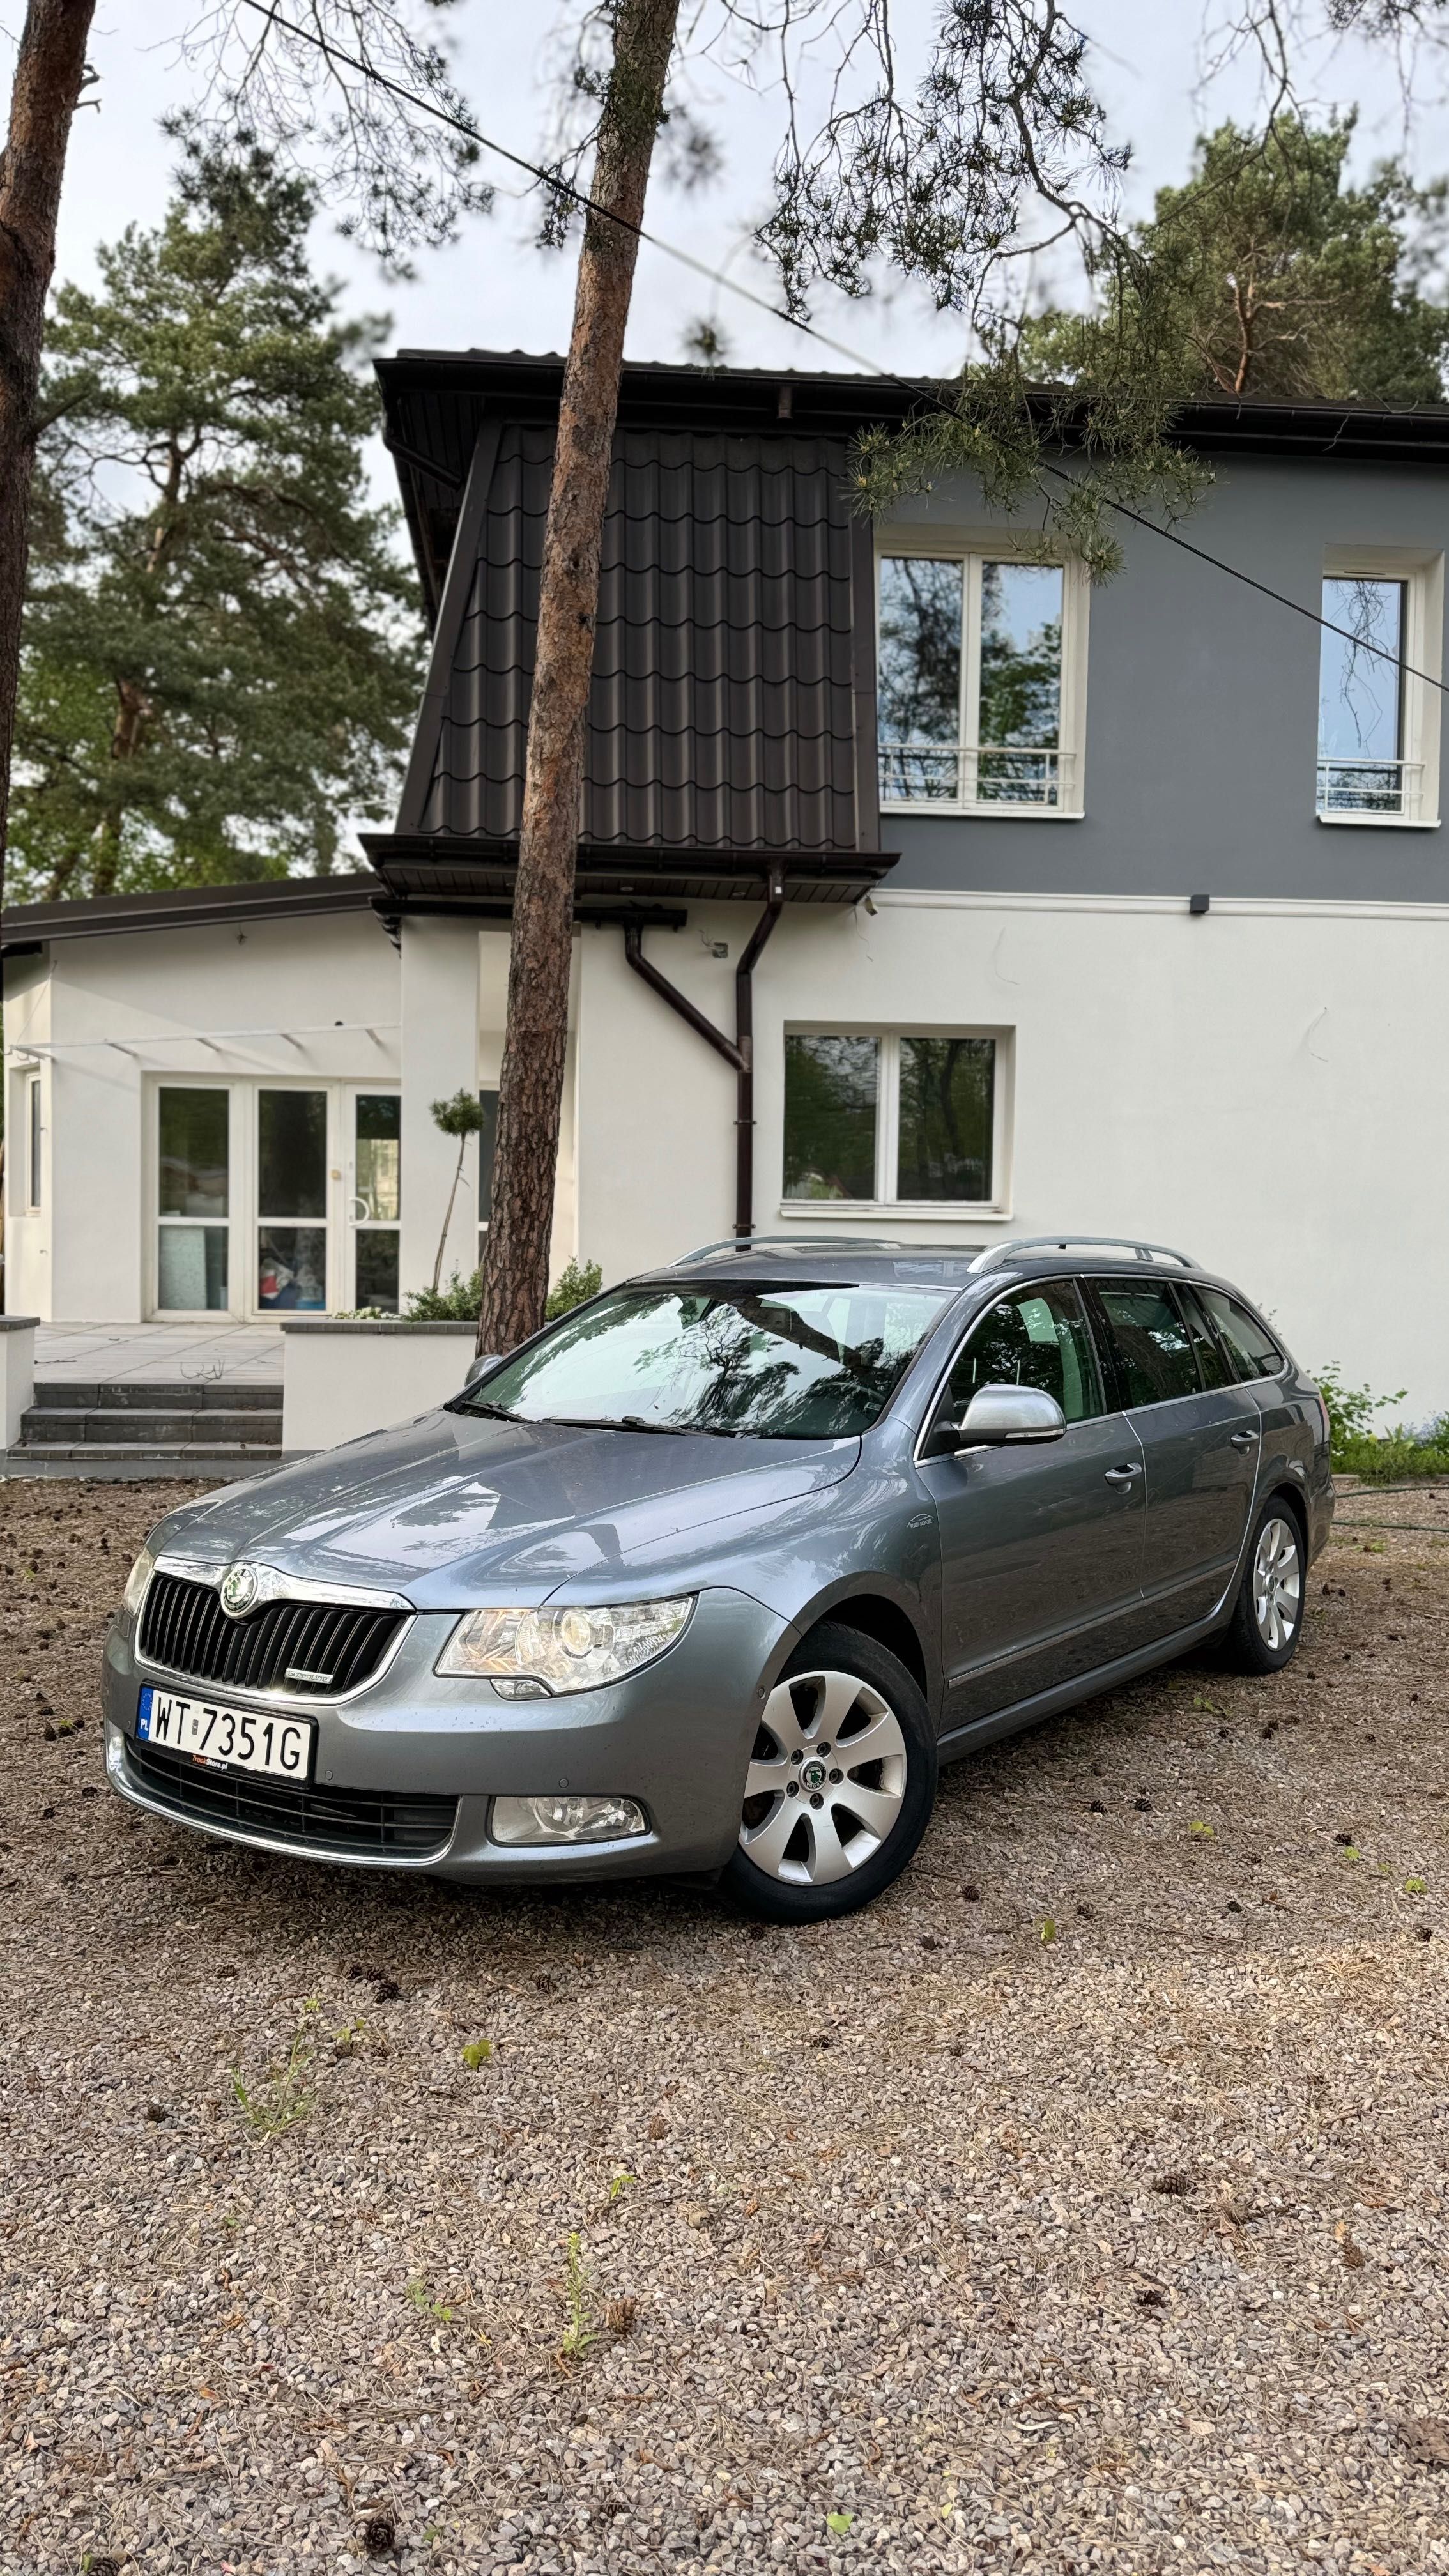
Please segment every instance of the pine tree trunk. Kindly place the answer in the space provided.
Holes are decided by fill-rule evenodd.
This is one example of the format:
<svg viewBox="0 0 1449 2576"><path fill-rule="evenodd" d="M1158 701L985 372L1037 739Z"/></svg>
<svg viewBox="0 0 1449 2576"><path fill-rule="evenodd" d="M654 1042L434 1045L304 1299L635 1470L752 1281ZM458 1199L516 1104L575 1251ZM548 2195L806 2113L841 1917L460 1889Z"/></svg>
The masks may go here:
<svg viewBox="0 0 1449 2576"><path fill-rule="evenodd" d="M582 793L586 712L594 650L601 548L623 348L637 255L636 227L640 225L680 0L618 0L613 65L601 119L590 197L609 214L589 213L581 251L571 343L564 376L542 572L512 938L507 1020L478 1343L481 1352L506 1352L542 1324L547 1289L567 1026L575 870Z"/></svg>
<svg viewBox="0 0 1449 2576"><path fill-rule="evenodd" d="M0 900L3 893L9 783L19 671L21 625L26 573L28 510L34 458L37 401L45 306L54 263L56 223L71 125L86 71L86 47L96 0L29 0L17 56L6 147L0 159Z"/></svg>

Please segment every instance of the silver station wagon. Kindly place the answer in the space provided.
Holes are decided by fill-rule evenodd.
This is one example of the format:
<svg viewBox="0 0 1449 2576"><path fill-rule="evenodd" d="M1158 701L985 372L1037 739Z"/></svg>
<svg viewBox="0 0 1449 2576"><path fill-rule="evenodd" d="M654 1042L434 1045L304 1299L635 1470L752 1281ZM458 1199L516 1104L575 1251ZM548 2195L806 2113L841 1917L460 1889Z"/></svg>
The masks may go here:
<svg viewBox="0 0 1449 2576"><path fill-rule="evenodd" d="M939 1765L1215 1639L1240 1670L1271 1674L1298 1648L1307 1572L1332 1518L1327 1412L1277 1334L1231 1285L1164 1247L1088 1239L1019 1241L980 1252L774 1239L712 1247L604 1293L493 1363L437 1412L174 1511L138 1557L105 1649L107 1773L126 1799L225 1839L347 1863L517 1885L654 1872L706 1876L762 1917L809 1922L860 1907L893 1881L927 1829Z"/></svg>

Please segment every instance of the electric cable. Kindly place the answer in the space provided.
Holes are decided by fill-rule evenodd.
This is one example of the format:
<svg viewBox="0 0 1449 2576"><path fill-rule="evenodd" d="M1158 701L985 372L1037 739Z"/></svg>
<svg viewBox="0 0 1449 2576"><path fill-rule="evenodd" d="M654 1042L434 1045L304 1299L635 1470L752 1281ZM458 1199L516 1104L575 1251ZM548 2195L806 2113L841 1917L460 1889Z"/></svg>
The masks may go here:
<svg viewBox="0 0 1449 2576"><path fill-rule="evenodd" d="M699 276L850 361L852 366L957 420L961 414L929 380L905 377L877 362L672 243L605 206L555 172L496 142L474 125L393 79L324 37L283 17L270 0L244 0L244 4L285 32L385 90L420 113L434 117L583 210L617 226ZM1444 693L1449 683L1404 661L1389 649L1368 640L1119 500L1103 494L1104 505L1128 521L1364 652L1389 662L1394 669ZM1065 468L1040 460L1040 470L1070 486L1073 479Z"/></svg>

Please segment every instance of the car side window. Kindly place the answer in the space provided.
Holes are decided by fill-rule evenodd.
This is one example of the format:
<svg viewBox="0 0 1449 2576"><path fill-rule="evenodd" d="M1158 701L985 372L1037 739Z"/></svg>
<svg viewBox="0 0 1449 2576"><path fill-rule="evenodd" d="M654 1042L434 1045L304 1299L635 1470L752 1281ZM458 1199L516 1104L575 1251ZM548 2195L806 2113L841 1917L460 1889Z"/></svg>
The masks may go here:
<svg viewBox="0 0 1449 2576"><path fill-rule="evenodd" d="M1201 1385L1191 1337L1166 1284L1101 1280L1094 1283L1105 1319L1118 1374L1124 1408L1129 1410L1199 1393Z"/></svg>
<svg viewBox="0 0 1449 2576"><path fill-rule="evenodd" d="M1203 1289L1202 1298L1223 1338L1239 1381L1248 1382L1278 1373L1284 1366L1284 1356L1261 1324L1236 1300L1218 1290Z"/></svg>
<svg viewBox="0 0 1449 2576"><path fill-rule="evenodd" d="M1094 1350L1079 1293L1070 1281L1054 1281L1013 1292L998 1302L976 1325L952 1368L944 1409L957 1420L979 1388L988 1385L1022 1385L1053 1395L1069 1424L1097 1416L1103 1411Z"/></svg>
<svg viewBox="0 0 1449 2576"><path fill-rule="evenodd" d="M1207 1389L1221 1388L1233 1382L1234 1372L1228 1365L1196 1291L1184 1284L1174 1283L1174 1297L1183 1315L1194 1350L1202 1386Z"/></svg>

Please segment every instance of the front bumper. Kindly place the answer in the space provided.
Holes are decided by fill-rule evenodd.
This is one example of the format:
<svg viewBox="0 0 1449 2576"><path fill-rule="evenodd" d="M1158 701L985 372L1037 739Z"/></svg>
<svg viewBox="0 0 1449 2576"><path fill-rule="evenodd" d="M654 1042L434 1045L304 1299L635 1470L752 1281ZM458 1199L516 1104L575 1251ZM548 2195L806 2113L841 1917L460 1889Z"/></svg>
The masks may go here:
<svg viewBox="0 0 1449 2576"><path fill-rule="evenodd" d="M343 1849L327 1839L326 1823L228 1822L190 1811L142 1770L135 1734L140 1687L148 1681L206 1698L210 1686L138 1666L131 1635L114 1626L106 1643L103 1678L107 1773L114 1788L132 1803L227 1841L355 1866L404 1869L466 1881L529 1882L718 1870L735 1846L744 1776L760 1708L796 1638L788 1622L744 1593L720 1588L703 1591L685 1636L654 1665L617 1685L549 1700L505 1703L485 1681L442 1679L432 1669L458 1614L417 1613L383 1675L339 1706L289 1697L286 1708L318 1722L314 1778L322 1811L328 1797L456 1799L456 1813L444 1839L424 1853ZM489 1812L495 1794L537 1795L557 1790L635 1797L650 1821L648 1834L607 1843L504 1848L488 1839ZM275 1714L278 1703L268 1695L216 1688L228 1706Z"/></svg>

